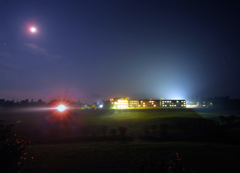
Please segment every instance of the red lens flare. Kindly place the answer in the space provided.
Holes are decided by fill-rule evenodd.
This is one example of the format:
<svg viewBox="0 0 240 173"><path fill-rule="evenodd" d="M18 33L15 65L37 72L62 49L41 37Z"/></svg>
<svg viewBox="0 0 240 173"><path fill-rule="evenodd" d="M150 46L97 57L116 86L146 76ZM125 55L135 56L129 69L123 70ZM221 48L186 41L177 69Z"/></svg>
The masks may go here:
<svg viewBox="0 0 240 173"><path fill-rule="evenodd" d="M68 116L69 112L69 103L68 105L67 101L61 100L54 100L56 101L52 101L50 105L51 111L53 113L50 113L56 117L60 117L58 118L62 117L63 119L63 116Z"/></svg>
<svg viewBox="0 0 240 173"><path fill-rule="evenodd" d="M59 105L56 109L61 112L65 111L67 109L65 105L61 104L62 105Z"/></svg>
<svg viewBox="0 0 240 173"><path fill-rule="evenodd" d="M47 120L54 125L58 124L61 129L71 129L72 124L75 122L74 116L73 115L70 111L70 106L68 102L69 101L61 100L55 100L51 102L50 107L51 112L50 116L47 117Z"/></svg>

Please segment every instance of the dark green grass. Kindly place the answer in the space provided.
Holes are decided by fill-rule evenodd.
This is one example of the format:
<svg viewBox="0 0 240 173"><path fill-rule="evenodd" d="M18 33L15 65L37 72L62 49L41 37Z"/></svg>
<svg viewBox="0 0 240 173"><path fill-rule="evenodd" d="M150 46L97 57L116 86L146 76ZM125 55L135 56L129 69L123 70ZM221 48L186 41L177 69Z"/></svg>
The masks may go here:
<svg viewBox="0 0 240 173"><path fill-rule="evenodd" d="M151 142L145 142L137 140L130 142L123 142L119 141L107 142L85 143L61 144L33 145L30 154L34 156L34 158L24 170L24 172L127 172L129 171L134 172L137 164L139 164L142 157L151 155L159 161L170 153L170 150L174 150L186 156L185 157L186 164L190 164L195 172L239 172L240 168L239 161L240 147L236 145L230 145L207 143L174 142L163 142L159 143Z"/></svg>
<svg viewBox="0 0 240 173"><path fill-rule="evenodd" d="M196 139L192 137L198 136L198 141L202 141L201 137L208 136L207 140L211 139L212 128L215 124L211 115L219 116L222 112L212 110L207 113L207 109L201 109L201 112L194 109L151 109L147 110L77 110L69 112L68 117L63 117L59 121L48 111L16 111L0 112L0 120L4 120L6 124L14 123L14 132L20 134L28 136L33 142L32 148L28 153L35 158L25 169L24 172L124 172L133 171L135 166L139 161L143 154L154 154L157 159L166 156L172 150L176 150L183 154L186 154L186 161L190 163L196 172L239 172L238 159L240 152L240 147L237 145L196 142L177 142L180 136L184 136L180 139ZM159 139L159 130L162 123L168 124L169 138L164 141L172 140L171 137L175 138L175 142L158 142L163 140L152 140L156 142L149 142L152 138L146 137L143 130L145 126L157 125L157 133L154 135L150 128L150 136ZM118 133L115 141L111 140L109 131L113 128L118 129L119 126L126 126L128 130L126 140L122 140ZM102 125L108 127L107 137L104 139L101 129ZM238 131L239 127L233 127L236 129L226 129L226 133L232 134L232 131ZM220 132L221 142L225 141ZM82 140L84 139L94 139L92 140ZM238 135L234 133L234 137Z"/></svg>
<svg viewBox="0 0 240 173"><path fill-rule="evenodd" d="M158 129L162 123L168 123L170 131L175 131L179 129L179 127L194 126L202 122L208 122L208 120L204 119L193 110L191 109L154 109L152 110L78 110L70 111L67 116L63 116L59 120L48 111L35 112L25 111L18 111L6 112L0 115L0 119L5 121L7 124L14 123L14 132L20 133L26 135L32 140L50 140L64 138L73 138L80 137L84 136L101 135L101 126L107 126L109 130L107 134L108 136L110 129L116 129L121 126L126 126L128 130L128 135L137 136L141 135L145 126L157 125Z"/></svg>

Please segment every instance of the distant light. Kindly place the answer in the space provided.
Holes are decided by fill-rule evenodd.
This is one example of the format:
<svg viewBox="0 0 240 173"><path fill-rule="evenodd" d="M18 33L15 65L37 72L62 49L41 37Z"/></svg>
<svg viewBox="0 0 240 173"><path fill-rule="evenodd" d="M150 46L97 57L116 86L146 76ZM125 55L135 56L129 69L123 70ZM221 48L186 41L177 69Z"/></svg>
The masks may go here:
<svg viewBox="0 0 240 173"><path fill-rule="evenodd" d="M67 108L63 105L59 105L57 108L58 111L62 112Z"/></svg>
<svg viewBox="0 0 240 173"><path fill-rule="evenodd" d="M33 33L37 32L36 31L36 29L37 28L34 27L30 28L30 31Z"/></svg>
<svg viewBox="0 0 240 173"><path fill-rule="evenodd" d="M103 108L103 105L99 105L99 108Z"/></svg>

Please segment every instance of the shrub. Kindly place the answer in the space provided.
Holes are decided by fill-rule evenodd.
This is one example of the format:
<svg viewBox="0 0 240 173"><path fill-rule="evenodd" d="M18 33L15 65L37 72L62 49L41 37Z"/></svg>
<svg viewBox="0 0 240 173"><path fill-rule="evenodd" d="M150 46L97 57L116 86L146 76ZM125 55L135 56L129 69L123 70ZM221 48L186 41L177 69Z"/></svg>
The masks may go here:
<svg viewBox="0 0 240 173"><path fill-rule="evenodd" d="M119 129L119 131L122 137L124 137L127 131L127 128L124 126L120 126Z"/></svg>
<svg viewBox="0 0 240 173"><path fill-rule="evenodd" d="M223 124L224 123L226 118L222 115L220 115L219 118L221 123Z"/></svg>
<svg viewBox="0 0 240 173"><path fill-rule="evenodd" d="M106 135L108 129L107 126L102 126L101 129L104 136Z"/></svg>
<svg viewBox="0 0 240 173"><path fill-rule="evenodd" d="M96 138L97 136L97 132L93 131L95 132L92 132L91 136L92 138Z"/></svg>
<svg viewBox="0 0 240 173"><path fill-rule="evenodd" d="M220 115L219 118L221 123L223 124L224 122L227 123L233 123L235 121L239 120L239 117L237 117L234 115L230 115L227 117L222 116L224 115Z"/></svg>
<svg viewBox="0 0 240 173"><path fill-rule="evenodd" d="M234 115L229 115L227 119L228 123L232 123L237 120L240 119Z"/></svg>
<svg viewBox="0 0 240 173"><path fill-rule="evenodd" d="M115 129L111 129L110 133L111 133L112 136L116 136L117 130Z"/></svg>
<svg viewBox="0 0 240 173"><path fill-rule="evenodd" d="M156 133L157 126L156 125L152 125L151 128L153 131L153 133Z"/></svg>
<svg viewBox="0 0 240 173"><path fill-rule="evenodd" d="M160 133L162 137L167 137L168 133L168 124L164 123L163 122L160 126Z"/></svg>
<svg viewBox="0 0 240 173"><path fill-rule="evenodd" d="M0 125L0 172L7 172L5 173L14 172L19 172L24 165L26 164L29 159L29 158L25 150L26 148L30 148L32 146L28 146L31 142L27 140L27 139L20 136L12 133L12 129L13 125L9 125L5 126L1 124ZM33 158L34 157L30 158L33 159Z"/></svg>
<svg viewBox="0 0 240 173"><path fill-rule="evenodd" d="M144 130L143 128L145 135L146 135L150 134L149 133L150 128L148 126L144 126Z"/></svg>

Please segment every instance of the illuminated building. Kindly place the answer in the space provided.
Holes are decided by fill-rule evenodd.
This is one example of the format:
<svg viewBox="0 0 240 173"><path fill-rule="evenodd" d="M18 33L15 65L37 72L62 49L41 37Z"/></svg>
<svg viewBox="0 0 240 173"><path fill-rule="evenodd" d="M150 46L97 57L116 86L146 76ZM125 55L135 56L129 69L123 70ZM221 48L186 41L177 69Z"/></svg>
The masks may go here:
<svg viewBox="0 0 240 173"><path fill-rule="evenodd" d="M106 105L108 104L106 103L110 103L109 107L115 109L122 108L147 107L145 108L164 107L186 107L186 100L130 100L129 97L119 97L115 98L112 98L108 101L103 104ZM105 105L104 108L107 108Z"/></svg>
<svg viewBox="0 0 240 173"><path fill-rule="evenodd" d="M139 100L129 100L129 107L138 107L139 103Z"/></svg>
<svg viewBox="0 0 240 173"><path fill-rule="evenodd" d="M117 108L115 109L120 108L128 108L129 106L129 97L120 97L118 98L111 98L110 100L110 104L111 106L109 107L113 108Z"/></svg>
<svg viewBox="0 0 240 173"><path fill-rule="evenodd" d="M160 100L140 100L139 103L139 107L160 107Z"/></svg>
<svg viewBox="0 0 240 173"><path fill-rule="evenodd" d="M186 100L161 100L160 102L160 106L163 107L186 107Z"/></svg>

